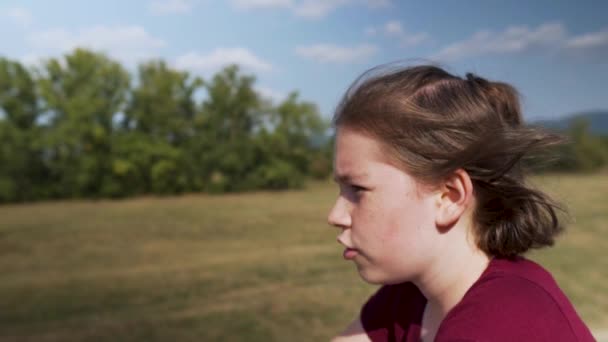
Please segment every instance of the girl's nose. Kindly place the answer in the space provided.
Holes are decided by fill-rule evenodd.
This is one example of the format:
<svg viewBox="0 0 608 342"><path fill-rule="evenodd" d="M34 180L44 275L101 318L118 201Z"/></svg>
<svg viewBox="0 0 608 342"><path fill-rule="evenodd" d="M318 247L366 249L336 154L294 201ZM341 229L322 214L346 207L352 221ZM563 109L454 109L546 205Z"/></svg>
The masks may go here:
<svg viewBox="0 0 608 342"><path fill-rule="evenodd" d="M328 215L328 223L333 226L345 229L351 226L351 220L350 215L347 209L347 201L340 196L336 201L336 202L330 211Z"/></svg>

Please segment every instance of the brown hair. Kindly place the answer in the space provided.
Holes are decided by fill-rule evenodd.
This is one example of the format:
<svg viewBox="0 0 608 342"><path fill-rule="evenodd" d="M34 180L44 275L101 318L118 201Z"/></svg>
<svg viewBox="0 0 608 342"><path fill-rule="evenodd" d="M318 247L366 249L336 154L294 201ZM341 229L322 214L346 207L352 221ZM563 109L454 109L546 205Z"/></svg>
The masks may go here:
<svg viewBox="0 0 608 342"><path fill-rule="evenodd" d="M510 257L524 253L529 249L552 245L555 236L564 229L555 211L561 208L544 193L529 186L525 183L523 161L538 157L535 153L562 141L560 136L523 124L518 93L513 87L505 83L489 81L470 73L464 78L457 77L436 66L424 65L393 69L382 66L366 72L350 86L336 110L333 120L335 127L348 127L371 135L387 146L391 156L413 176L426 184L432 184L450 175L457 169L465 169L472 181L477 205L473 214L475 234L479 248L491 256Z"/></svg>

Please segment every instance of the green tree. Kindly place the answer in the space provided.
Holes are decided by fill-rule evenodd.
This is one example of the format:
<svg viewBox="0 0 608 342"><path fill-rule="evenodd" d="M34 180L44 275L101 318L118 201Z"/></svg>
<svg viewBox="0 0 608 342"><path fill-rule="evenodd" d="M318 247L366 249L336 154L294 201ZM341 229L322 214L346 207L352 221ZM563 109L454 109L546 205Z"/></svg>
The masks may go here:
<svg viewBox="0 0 608 342"><path fill-rule="evenodd" d="M201 78L192 78L188 73L171 69L162 60L145 63L139 66L137 87L133 88L129 104L125 112L124 128L129 128L155 138L166 141L172 145L179 146L195 134L193 121L197 111L196 105L193 95L202 86L203 82Z"/></svg>
<svg viewBox="0 0 608 342"><path fill-rule="evenodd" d="M123 187L138 184L137 188L144 192L169 193L197 190L195 182L197 177L195 166L191 161L187 152L191 145L191 140L197 135L194 119L198 110L194 97L195 92L203 86L203 79L191 77L188 73L172 69L161 60L140 64L137 85L132 91L121 126L119 149L115 155L114 171Z"/></svg>
<svg viewBox="0 0 608 342"><path fill-rule="evenodd" d="M304 174L309 174L311 162L313 157L319 157L315 154L317 146L313 146L313 139L320 139L324 134L328 125L322 119L315 104L308 102L298 100L298 93L292 92L289 96L276 107L271 113L270 124L272 131L269 144L273 149L268 152L276 157L287 161L291 164L300 172Z"/></svg>
<svg viewBox="0 0 608 342"><path fill-rule="evenodd" d="M37 95L35 89L35 82L28 70L23 67L20 63L8 60L4 58L0 58L0 105L5 116L5 119L17 128L24 130L31 129L35 124L40 112L37 103Z"/></svg>
<svg viewBox="0 0 608 342"><path fill-rule="evenodd" d="M112 182L112 168L111 155L112 151L113 119L122 111L129 88L130 77L121 65L103 54L81 49L77 49L62 60L50 59L39 72L39 88L44 109L49 115L49 133L45 137L47 160L55 187L54 191L57 196L87 196L110 195L105 193L106 184Z"/></svg>
<svg viewBox="0 0 608 342"><path fill-rule="evenodd" d="M52 58L31 72L18 63L0 57L0 201L19 201L35 199L70 197L118 197L146 193L171 194L189 191L238 191L263 188L282 189L302 186L306 176L325 177L331 169L331 142L324 136L328 124L320 117L316 105L299 99L297 93L293 93L276 105L255 92L255 76L242 74L236 65L228 66L206 82L185 72L172 69L162 60L149 61L139 66L135 86L131 88L129 75L120 64L103 54L83 49L77 49L61 58ZM199 90L207 93L205 99L198 104L195 95Z"/></svg>
<svg viewBox="0 0 608 342"><path fill-rule="evenodd" d="M242 75L237 66L233 65L224 69L214 76L211 81L205 84L207 96L196 119L198 139L192 143L191 153L197 155L200 171L206 180L203 188L213 191L233 191L251 188L251 184L246 180L259 162L259 154L253 143L255 134L258 129L262 119L264 107L261 99L254 89L255 77L248 75Z"/></svg>
<svg viewBox="0 0 608 342"><path fill-rule="evenodd" d="M19 201L30 200L45 196L43 183L46 178L46 170L42 162L42 150L39 139L42 129L35 124L41 112L38 106L38 99L35 89L35 82L29 71L17 62L0 57L0 140L3 144L0 148L0 201Z"/></svg>
<svg viewBox="0 0 608 342"><path fill-rule="evenodd" d="M571 144L568 148L573 160L573 167L575 170L588 171L593 171L605 166L608 162L608 151L600 138L591 134L589 130L589 125L587 121L583 120L577 120L571 125L569 133L571 140Z"/></svg>
<svg viewBox="0 0 608 342"><path fill-rule="evenodd" d="M325 178L331 170L331 154L327 154L329 142L325 135L328 125L321 117L316 106L312 103L299 100L297 92L292 92L288 97L268 112L264 125L257 137L257 145L262 150L261 154L265 160L255 174L258 181L255 187L272 188L290 188L303 186L305 176L311 175L317 178Z"/></svg>
<svg viewBox="0 0 608 342"><path fill-rule="evenodd" d="M164 141L139 132L123 132L115 134L112 161L112 183L108 184L108 192L116 196L125 196L144 193L171 194L192 190L188 173L183 171L189 169L185 156L185 151L171 145Z"/></svg>
<svg viewBox="0 0 608 342"><path fill-rule="evenodd" d="M227 67L214 76L211 81L205 85L208 97L203 103L202 114L205 117L201 120L202 128L218 142L235 142L241 139L250 137L256 127L260 123L262 103L261 99L254 89L255 76L241 74L237 65Z"/></svg>

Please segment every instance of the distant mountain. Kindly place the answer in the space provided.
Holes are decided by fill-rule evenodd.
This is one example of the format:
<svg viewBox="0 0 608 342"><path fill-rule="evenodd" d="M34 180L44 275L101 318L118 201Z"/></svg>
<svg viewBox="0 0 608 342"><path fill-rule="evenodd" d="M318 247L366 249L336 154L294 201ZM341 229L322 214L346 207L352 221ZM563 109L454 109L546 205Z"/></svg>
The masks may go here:
<svg viewBox="0 0 608 342"><path fill-rule="evenodd" d="M595 111L588 111L569 115L560 119L532 121L531 124L543 126L549 129L562 131L567 130L574 121L580 119L586 120L589 124L589 128L591 133L598 135L608 136L608 110L597 110Z"/></svg>

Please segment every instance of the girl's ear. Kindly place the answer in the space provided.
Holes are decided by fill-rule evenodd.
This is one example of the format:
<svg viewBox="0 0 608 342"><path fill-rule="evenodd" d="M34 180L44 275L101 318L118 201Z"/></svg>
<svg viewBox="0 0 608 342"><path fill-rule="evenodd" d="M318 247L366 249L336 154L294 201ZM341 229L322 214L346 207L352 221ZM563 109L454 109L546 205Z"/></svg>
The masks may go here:
<svg viewBox="0 0 608 342"><path fill-rule="evenodd" d="M473 187L472 182L467 172L463 169L459 169L454 172L440 184L438 203L438 211L436 217L436 226L444 228L448 228L454 225L461 217L472 202L473 194Z"/></svg>

